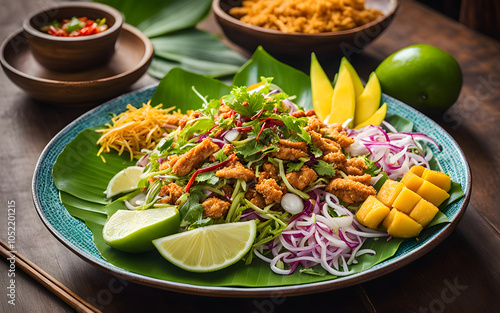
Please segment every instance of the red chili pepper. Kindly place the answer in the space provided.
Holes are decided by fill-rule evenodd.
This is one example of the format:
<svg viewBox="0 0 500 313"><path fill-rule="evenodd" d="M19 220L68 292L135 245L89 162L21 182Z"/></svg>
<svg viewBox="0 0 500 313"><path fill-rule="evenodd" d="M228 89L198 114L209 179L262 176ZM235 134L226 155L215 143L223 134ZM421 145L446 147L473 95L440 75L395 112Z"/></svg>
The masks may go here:
<svg viewBox="0 0 500 313"><path fill-rule="evenodd" d="M262 133L265 127L267 121L265 119L258 134L256 137L256 141L259 141L259 137L261 133Z"/></svg>
<svg viewBox="0 0 500 313"><path fill-rule="evenodd" d="M251 117L250 116L250 120L254 120L260 117L261 114L265 111L267 110L265 109L261 109L258 113Z"/></svg>
<svg viewBox="0 0 500 313"><path fill-rule="evenodd" d="M214 129L220 125L217 124L215 125L211 128L209 130L207 133L208 134L209 133Z"/></svg>
<svg viewBox="0 0 500 313"><path fill-rule="evenodd" d="M246 107L250 104L248 102L244 102L243 101L242 106Z"/></svg>
<svg viewBox="0 0 500 313"><path fill-rule="evenodd" d="M251 126L247 126L245 127L241 127L233 128L233 130L236 130L240 132L247 132L252 130L254 128Z"/></svg>
<svg viewBox="0 0 500 313"><path fill-rule="evenodd" d="M227 164L232 161L235 157L237 155L233 154L229 157L229 158L224 161L219 163L205 168L199 169L193 174L185 188L185 192L189 192L189 190L195 179L197 175L206 172L211 171L218 168L223 166Z"/></svg>

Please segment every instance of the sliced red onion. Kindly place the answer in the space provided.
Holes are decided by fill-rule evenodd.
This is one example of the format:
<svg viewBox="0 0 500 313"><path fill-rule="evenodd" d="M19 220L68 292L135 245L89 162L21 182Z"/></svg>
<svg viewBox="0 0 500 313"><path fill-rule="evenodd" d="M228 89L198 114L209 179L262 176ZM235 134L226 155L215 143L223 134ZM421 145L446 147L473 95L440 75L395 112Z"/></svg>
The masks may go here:
<svg viewBox="0 0 500 313"><path fill-rule="evenodd" d="M143 167L148 166L146 165L150 162L149 158L149 154L147 154L143 155L136 163L136 166Z"/></svg>
<svg viewBox="0 0 500 313"><path fill-rule="evenodd" d="M339 200L334 195L323 191L321 195L317 189L311 192L311 199L307 200L303 211L292 218L288 225L274 241L272 245L259 247L268 250L274 255L272 259L264 256L261 250L255 249L257 257L269 263L273 272L284 275L291 274L299 263L305 267L311 267L319 264L327 271L333 275L340 276L350 275L354 272L348 268L348 264L355 264L357 255L373 252L368 250L359 252L366 238L387 236L386 233L377 232L373 230L365 231L365 227L357 225L353 213L339 204ZM314 196L324 199L325 203L321 204L321 211L317 202L313 200ZM283 269L276 267L281 260L290 269ZM332 217L329 213L330 208L342 216Z"/></svg>
<svg viewBox="0 0 500 313"><path fill-rule="evenodd" d="M389 178L394 180L403 176L409 169L412 165L421 165L429 168L429 160L433 157L432 152L429 148L426 155L422 155L421 149L415 140L420 140L432 143L441 149L434 140L421 133L413 132L397 132L393 126L384 121L384 126L392 132L387 133L382 127L371 125L365 127L360 130L348 130L348 134L356 141L351 146L346 149L346 152L353 156L365 155L369 153L369 159L379 166L382 170L388 174ZM412 150L419 150L420 154L412 152Z"/></svg>
<svg viewBox="0 0 500 313"><path fill-rule="evenodd" d="M216 144L221 148L227 143L222 140L213 138L212 137L212 142Z"/></svg>
<svg viewBox="0 0 500 313"><path fill-rule="evenodd" d="M292 101L289 100L289 99L285 99L282 101L284 105L290 108L289 114L291 114L298 110L297 104L296 106Z"/></svg>

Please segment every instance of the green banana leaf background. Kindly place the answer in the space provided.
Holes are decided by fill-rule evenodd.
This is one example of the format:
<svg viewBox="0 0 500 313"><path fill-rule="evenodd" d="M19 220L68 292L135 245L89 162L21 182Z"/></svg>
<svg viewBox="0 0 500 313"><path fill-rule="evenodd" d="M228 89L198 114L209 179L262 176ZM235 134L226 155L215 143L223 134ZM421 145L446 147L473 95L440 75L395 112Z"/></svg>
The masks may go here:
<svg viewBox="0 0 500 313"><path fill-rule="evenodd" d="M124 16L125 22L134 26L151 39L154 49L154 58L147 72L152 76L160 79L173 68L179 67L192 72L213 77L223 77L233 75L247 59L232 50L223 43L218 36L195 28L196 25L208 17L211 7L212 0L149 0L145 2L140 0L97 0L95 1L109 5L119 10Z"/></svg>
<svg viewBox="0 0 500 313"><path fill-rule="evenodd" d="M57 158L52 170L53 180L60 193L60 200L71 216L83 221L92 232L95 245L103 258L114 265L128 271L168 281L207 286L226 286L261 287L303 284L328 280L336 278L319 268L315 269L325 275L308 275L296 271L291 275L286 276L274 274L266 263L255 257L250 265L246 265L241 261L226 269L211 273L191 273L178 268L168 262L156 251L137 254L125 253L110 247L103 241L102 230L107 219L118 210L126 208L120 199L112 202L104 197L104 192L110 179L122 169L133 164L127 155L120 156L113 152L105 155L105 163L97 155L98 147L96 142L100 135L94 131L100 127L91 127L80 132L63 150ZM169 72L160 82L151 100L153 104L163 103L165 108L174 104L183 111L201 107L202 101L192 92L192 87L209 99L216 99L229 92L230 87L212 78L196 74L178 68ZM235 74L234 85L247 85L260 81L259 76L275 77L274 82L286 92L297 97L296 102L306 108L311 108L311 92L309 76L276 60L259 47L254 56ZM376 256L364 255L356 259L359 263L350 267L357 273L366 270L396 254L403 240L369 239L362 247L377 250ZM420 243L443 227L448 220L447 216L440 212L425 231L419 237ZM439 208L446 211L446 206L463 196L462 190L459 184L453 183L450 199ZM396 125L400 125L405 130L411 129L414 125L409 121L393 115L388 117ZM405 243L418 244L415 239L408 239ZM138 106L142 103L131 103Z"/></svg>

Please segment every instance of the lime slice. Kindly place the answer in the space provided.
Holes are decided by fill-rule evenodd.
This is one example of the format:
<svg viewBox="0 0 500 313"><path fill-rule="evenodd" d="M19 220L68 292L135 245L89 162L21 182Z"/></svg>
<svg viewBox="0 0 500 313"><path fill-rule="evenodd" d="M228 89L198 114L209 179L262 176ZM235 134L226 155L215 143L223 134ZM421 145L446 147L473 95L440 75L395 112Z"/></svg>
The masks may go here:
<svg viewBox="0 0 500 313"><path fill-rule="evenodd" d="M110 181L105 192L107 198L110 198L118 194L133 191L131 190L137 189L137 185L140 179L140 175L143 173L144 167L132 166L126 168L115 175Z"/></svg>
<svg viewBox="0 0 500 313"><path fill-rule="evenodd" d="M178 231L180 224L180 217L177 209L172 207L161 208L135 211L123 210L118 211L110 217L104 226L103 231L103 238L108 245L117 249L128 252L143 252L154 249L152 240L173 234Z"/></svg>
<svg viewBox="0 0 500 313"><path fill-rule="evenodd" d="M188 271L197 272L209 272L219 270L229 266L240 260L251 248L256 235L256 226L255 221L249 221L247 222L241 222L213 225L200 228L154 240L153 243L161 254L168 260L175 265Z"/></svg>

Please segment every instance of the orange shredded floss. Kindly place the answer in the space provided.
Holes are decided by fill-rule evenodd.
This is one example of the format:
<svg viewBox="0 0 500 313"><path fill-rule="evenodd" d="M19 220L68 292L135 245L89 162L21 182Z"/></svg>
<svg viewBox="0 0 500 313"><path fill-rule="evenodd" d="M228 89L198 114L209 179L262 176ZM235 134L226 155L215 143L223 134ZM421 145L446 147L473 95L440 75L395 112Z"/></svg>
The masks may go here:
<svg viewBox="0 0 500 313"><path fill-rule="evenodd" d="M143 155L142 150L144 149L151 150L155 148L158 142L164 135L167 129L171 130L174 126L178 126L180 118L183 116L179 111L173 113L174 107L162 109L162 104L152 107L148 101L147 105L143 103L142 107L137 108L129 104L126 111L112 118L111 124L106 124L107 128L97 130L95 131L102 134L97 143L101 146L96 156L103 158L102 153L109 153L112 149L117 151L120 156L125 151L129 152L131 162L135 156L139 157Z"/></svg>

